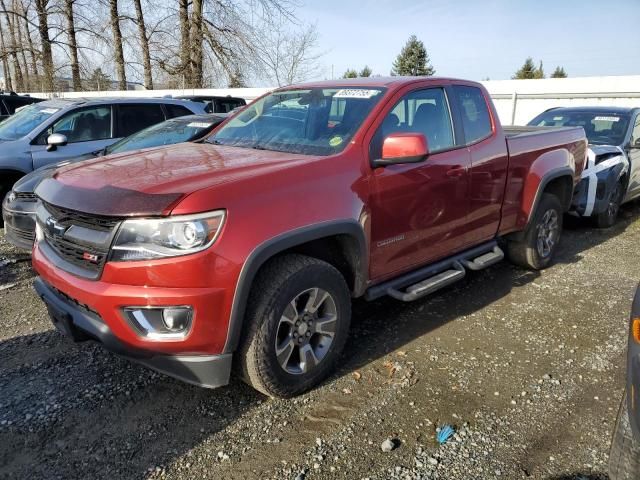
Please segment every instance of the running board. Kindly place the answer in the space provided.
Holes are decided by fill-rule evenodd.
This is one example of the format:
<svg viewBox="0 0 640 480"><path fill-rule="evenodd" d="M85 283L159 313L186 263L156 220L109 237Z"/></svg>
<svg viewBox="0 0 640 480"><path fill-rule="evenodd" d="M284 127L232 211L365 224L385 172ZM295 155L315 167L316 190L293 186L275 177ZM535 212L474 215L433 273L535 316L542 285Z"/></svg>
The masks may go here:
<svg viewBox="0 0 640 480"><path fill-rule="evenodd" d="M482 255L472 260L461 260L462 265L470 270L474 271L481 270L497 263L504 259L504 253L500 247L496 245L493 250Z"/></svg>
<svg viewBox="0 0 640 480"><path fill-rule="evenodd" d="M426 296L440 289L452 284L466 276L466 269L477 271L486 268L504 259L504 254L496 242L492 241L461 253L449 258L369 288L364 296L368 301L387 295L401 301L410 302Z"/></svg>

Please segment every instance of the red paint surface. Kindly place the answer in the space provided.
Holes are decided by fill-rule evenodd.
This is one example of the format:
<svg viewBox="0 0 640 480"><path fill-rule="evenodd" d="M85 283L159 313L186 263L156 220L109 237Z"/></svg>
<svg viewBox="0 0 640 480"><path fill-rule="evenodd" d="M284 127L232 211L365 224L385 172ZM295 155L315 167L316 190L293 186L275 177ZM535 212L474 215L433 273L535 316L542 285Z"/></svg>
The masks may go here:
<svg viewBox="0 0 640 480"><path fill-rule="evenodd" d="M297 228L334 220L354 220L362 224L370 250L369 285L444 257L501 234L521 230L527 221L539 183L545 174L563 165L577 165L573 181L577 181L584 161L586 142L579 129L506 139L490 101L493 129L491 136L472 145L430 154L424 162L372 169L367 146L386 114L403 95L415 89L456 84L480 86L471 82L432 78L358 79L359 85L387 87L386 93L342 152L326 158L203 144L186 144L100 159L62 169L49 182L54 204L83 212L105 215L172 215L227 209L227 220L214 246L200 253L163 260L107 263L99 281L82 279L55 268L36 245L33 254L33 266L48 283L97 311L117 336L130 345L168 353L220 353L224 347L235 289L244 263L257 246L274 237ZM148 342L137 336L122 318L121 307L133 305L176 305L193 304L196 312L192 332L184 341ZM355 85L351 80L312 85L337 86Z"/></svg>

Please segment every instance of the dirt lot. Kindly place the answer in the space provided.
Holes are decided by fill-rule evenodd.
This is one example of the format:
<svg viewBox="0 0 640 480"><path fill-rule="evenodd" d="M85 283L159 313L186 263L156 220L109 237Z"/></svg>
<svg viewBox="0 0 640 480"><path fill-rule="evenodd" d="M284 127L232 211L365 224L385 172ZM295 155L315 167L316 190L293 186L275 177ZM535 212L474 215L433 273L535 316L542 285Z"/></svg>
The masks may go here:
<svg viewBox="0 0 640 480"><path fill-rule="evenodd" d="M330 478L549 479L604 479L611 432L623 385L626 324L633 290L640 277L640 206L625 207L622 220L611 230L602 232L576 225L565 233L557 265L541 273L525 272L505 263L475 274L441 294L410 305L388 299L354 305L353 331L339 372L315 391L291 401L268 400L238 381L225 388L212 391L185 385L105 352L93 344L72 345L54 331L30 284L33 274L25 257L0 241L0 478L170 478L251 479L255 478L318 479ZM440 448L434 440L435 428L445 422L456 426L457 436ZM381 443L391 437L397 449L383 453Z"/></svg>

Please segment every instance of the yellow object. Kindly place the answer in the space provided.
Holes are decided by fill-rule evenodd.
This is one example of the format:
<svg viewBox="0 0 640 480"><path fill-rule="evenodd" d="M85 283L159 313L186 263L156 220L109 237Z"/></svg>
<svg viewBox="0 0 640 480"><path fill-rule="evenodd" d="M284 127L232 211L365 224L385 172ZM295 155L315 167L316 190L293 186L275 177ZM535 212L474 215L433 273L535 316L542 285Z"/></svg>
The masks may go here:
<svg viewBox="0 0 640 480"><path fill-rule="evenodd" d="M333 136L329 141L330 146L335 147L341 144L342 142L342 138L339 136Z"/></svg>
<svg viewBox="0 0 640 480"><path fill-rule="evenodd" d="M634 318L632 324L632 333L633 337L636 342L636 343L640 343L640 318Z"/></svg>

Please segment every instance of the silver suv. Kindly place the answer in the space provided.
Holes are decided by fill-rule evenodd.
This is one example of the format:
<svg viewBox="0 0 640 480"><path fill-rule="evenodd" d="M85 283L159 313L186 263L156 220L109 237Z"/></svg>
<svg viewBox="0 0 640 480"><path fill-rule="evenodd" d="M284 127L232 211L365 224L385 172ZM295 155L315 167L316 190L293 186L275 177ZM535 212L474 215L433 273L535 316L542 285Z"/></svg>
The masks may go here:
<svg viewBox="0 0 640 480"><path fill-rule="evenodd" d="M0 124L0 200L20 177L44 165L103 149L113 143L142 129L170 118L191 114L205 113L205 104L198 102L164 98L79 98L50 100L24 107L15 114Z"/></svg>

